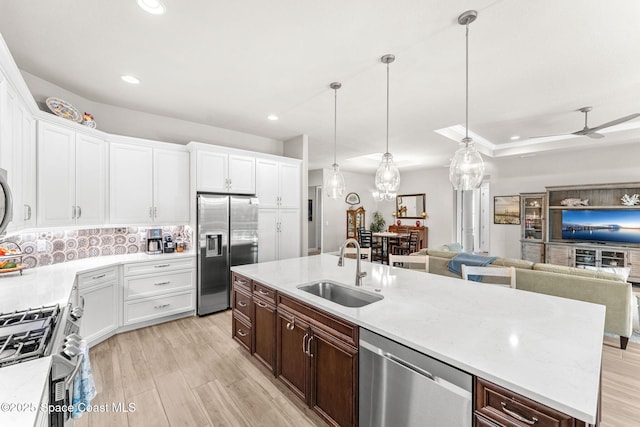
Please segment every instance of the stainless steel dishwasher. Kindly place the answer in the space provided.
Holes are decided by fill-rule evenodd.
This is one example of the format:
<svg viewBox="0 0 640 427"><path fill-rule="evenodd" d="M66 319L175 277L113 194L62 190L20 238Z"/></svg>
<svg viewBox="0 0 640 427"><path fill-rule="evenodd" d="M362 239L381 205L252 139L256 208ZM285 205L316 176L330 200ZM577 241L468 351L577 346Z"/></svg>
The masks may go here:
<svg viewBox="0 0 640 427"><path fill-rule="evenodd" d="M359 425L364 426L409 426L432 427L468 427L472 425L472 376L467 373L365 329L360 328L359 370Z"/></svg>

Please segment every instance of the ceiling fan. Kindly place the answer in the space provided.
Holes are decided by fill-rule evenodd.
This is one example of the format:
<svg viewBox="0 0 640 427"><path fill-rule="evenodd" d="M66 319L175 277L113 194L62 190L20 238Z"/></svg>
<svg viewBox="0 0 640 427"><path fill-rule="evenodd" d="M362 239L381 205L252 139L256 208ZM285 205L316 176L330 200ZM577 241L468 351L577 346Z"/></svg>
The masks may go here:
<svg viewBox="0 0 640 427"><path fill-rule="evenodd" d="M574 132L563 134L529 137L532 138L538 138L554 136L567 135L572 135L585 136L598 139L605 136L602 134L598 133L599 130L620 124L633 119L637 117L640 117L640 113L636 113L623 117L617 119L600 125L592 128L588 127L588 114L592 109L591 105L586 107L583 107L575 111L579 111L585 114L585 124L583 129Z"/></svg>

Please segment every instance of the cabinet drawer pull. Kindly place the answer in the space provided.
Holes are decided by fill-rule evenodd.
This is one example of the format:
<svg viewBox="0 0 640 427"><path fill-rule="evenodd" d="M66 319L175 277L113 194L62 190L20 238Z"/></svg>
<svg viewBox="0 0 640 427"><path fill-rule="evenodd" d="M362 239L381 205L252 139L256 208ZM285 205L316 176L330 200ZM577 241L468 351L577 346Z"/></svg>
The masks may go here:
<svg viewBox="0 0 640 427"><path fill-rule="evenodd" d="M241 301L239 301L238 304L238 306L242 307L246 307L248 305L245 302Z"/></svg>
<svg viewBox="0 0 640 427"><path fill-rule="evenodd" d="M241 285L243 286L247 284L247 282L243 280L237 279L238 280L234 281L234 285Z"/></svg>
<svg viewBox="0 0 640 427"><path fill-rule="evenodd" d="M246 337L247 335L247 333L244 333L240 328L239 330L238 328L237 333L240 337Z"/></svg>
<svg viewBox="0 0 640 427"><path fill-rule="evenodd" d="M163 304L159 305L153 307L157 309L165 308L171 305L168 303L164 303L166 304Z"/></svg>
<svg viewBox="0 0 640 427"><path fill-rule="evenodd" d="M101 274L96 276L92 276L92 280L94 280L102 278L106 276L106 272L105 274Z"/></svg>
<svg viewBox="0 0 640 427"><path fill-rule="evenodd" d="M259 289L258 292L259 293L262 295L269 295L269 292L262 289Z"/></svg>
<svg viewBox="0 0 640 427"><path fill-rule="evenodd" d="M157 264L159 265L155 265L154 268L162 268L170 266L170 264Z"/></svg>
<svg viewBox="0 0 640 427"><path fill-rule="evenodd" d="M257 305L263 308L267 308L267 304L263 303L259 301L255 301Z"/></svg>
<svg viewBox="0 0 640 427"><path fill-rule="evenodd" d="M292 321L287 323L286 326L287 329L293 331L295 327L295 316Z"/></svg>
<svg viewBox="0 0 640 427"><path fill-rule="evenodd" d="M157 286L169 284L172 282L170 281L165 281L163 282L157 282L153 284Z"/></svg>
<svg viewBox="0 0 640 427"><path fill-rule="evenodd" d="M312 358L313 358L313 354L311 352L311 341L312 341L314 337L312 336L310 336L307 342L307 354Z"/></svg>
<svg viewBox="0 0 640 427"><path fill-rule="evenodd" d="M307 350L306 341L308 336L308 332L307 334L306 332L303 338L302 349L303 347L303 353L307 354Z"/></svg>
<svg viewBox="0 0 640 427"><path fill-rule="evenodd" d="M536 417L532 417L532 419L530 420L523 416L511 410L507 409L507 405L505 402L501 402L502 410L509 415L514 418L520 421L530 425L533 425L539 421Z"/></svg>

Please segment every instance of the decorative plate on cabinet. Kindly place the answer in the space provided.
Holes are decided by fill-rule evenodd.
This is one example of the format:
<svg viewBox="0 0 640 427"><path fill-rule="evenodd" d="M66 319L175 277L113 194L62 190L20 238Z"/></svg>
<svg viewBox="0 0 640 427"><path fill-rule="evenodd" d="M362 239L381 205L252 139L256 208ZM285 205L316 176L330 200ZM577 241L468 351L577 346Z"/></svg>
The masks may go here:
<svg viewBox="0 0 640 427"><path fill-rule="evenodd" d="M83 121L83 116L77 109L67 102L61 99L55 97L51 97L46 99L46 104L51 111L56 115L75 122L79 123Z"/></svg>
<svg viewBox="0 0 640 427"><path fill-rule="evenodd" d="M358 194L354 192L352 192L346 195L345 201L346 203L351 205L355 205L360 203L360 199Z"/></svg>

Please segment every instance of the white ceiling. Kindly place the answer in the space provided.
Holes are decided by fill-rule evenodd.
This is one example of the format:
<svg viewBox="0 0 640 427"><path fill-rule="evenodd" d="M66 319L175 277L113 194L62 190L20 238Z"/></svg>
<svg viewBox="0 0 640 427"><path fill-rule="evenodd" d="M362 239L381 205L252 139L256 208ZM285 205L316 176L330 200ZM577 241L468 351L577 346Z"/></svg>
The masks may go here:
<svg viewBox="0 0 640 427"><path fill-rule="evenodd" d="M476 8L480 16L470 27L470 129L495 145L480 149L488 155L519 155L547 149L573 149L592 144L615 145L640 141L640 118L627 123L628 130L608 133L602 140L580 137L552 142L510 141L511 135L529 136L571 132L582 129L585 119L576 109L589 105L594 107L588 118L591 127L640 111L640 2L636 0L509 0L445 1L431 0L272 1L164 0L168 12L160 17L144 13L133 0L99 1L62 0L41 2L0 0L0 31L20 68L93 101L192 121L282 140L302 134L309 135L309 169L329 167L333 160L333 81L343 82L338 94L338 161L345 170L374 170L385 148L386 66L379 61L382 54L396 54L396 61L390 65L390 150L401 168L446 166L458 144L433 131L464 123L465 31L456 21L460 12ZM143 83L134 87L119 80L124 73L136 74ZM273 123L265 118L273 112L281 118Z"/></svg>

